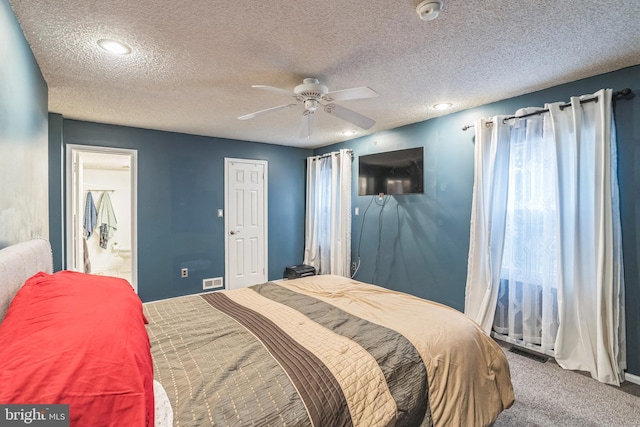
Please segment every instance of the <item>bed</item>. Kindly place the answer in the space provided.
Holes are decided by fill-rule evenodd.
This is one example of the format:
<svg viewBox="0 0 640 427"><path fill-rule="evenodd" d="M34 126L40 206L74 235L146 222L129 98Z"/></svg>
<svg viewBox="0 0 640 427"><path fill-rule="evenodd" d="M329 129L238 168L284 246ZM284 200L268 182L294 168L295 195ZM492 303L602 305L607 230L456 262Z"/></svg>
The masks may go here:
<svg viewBox="0 0 640 427"><path fill-rule="evenodd" d="M181 297L144 304L156 380L162 384L172 404L175 426L235 425L352 426L489 426L502 410L511 407L514 399L507 360L501 348L474 323L456 310L412 296L337 276L322 275L262 284L248 288Z"/></svg>
<svg viewBox="0 0 640 427"><path fill-rule="evenodd" d="M68 413L49 413L62 417L75 427L124 426L139 426L170 425L172 414L166 410L166 396L159 383L154 382L150 347L141 302L127 281L111 277L89 275L67 271L53 273L51 248L47 240L35 239L0 250L0 405L18 404L30 406L23 413L47 412L47 408L34 405L68 405ZM0 425L7 420L9 408L0 413ZM25 418L25 424L37 421Z"/></svg>
<svg viewBox="0 0 640 427"><path fill-rule="evenodd" d="M314 276L294 280L270 282L243 289L194 295L143 304L125 280L63 271L52 274L51 250L47 241L38 239L0 250L0 404L69 404L71 426L260 426L475 426L490 425L514 400L508 364L500 347L463 315L449 307L338 276Z"/></svg>

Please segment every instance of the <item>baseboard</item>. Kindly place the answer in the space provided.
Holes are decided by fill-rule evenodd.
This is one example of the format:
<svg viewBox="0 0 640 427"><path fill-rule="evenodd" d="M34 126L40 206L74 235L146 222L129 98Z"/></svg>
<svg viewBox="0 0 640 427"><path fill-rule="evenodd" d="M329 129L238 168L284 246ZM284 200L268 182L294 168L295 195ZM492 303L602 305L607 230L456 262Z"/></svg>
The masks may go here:
<svg viewBox="0 0 640 427"><path fill-rule="evenodd" d="M635 384L640 385L640 376L628 373L625 372L625 381L627 381Z"/></svg>

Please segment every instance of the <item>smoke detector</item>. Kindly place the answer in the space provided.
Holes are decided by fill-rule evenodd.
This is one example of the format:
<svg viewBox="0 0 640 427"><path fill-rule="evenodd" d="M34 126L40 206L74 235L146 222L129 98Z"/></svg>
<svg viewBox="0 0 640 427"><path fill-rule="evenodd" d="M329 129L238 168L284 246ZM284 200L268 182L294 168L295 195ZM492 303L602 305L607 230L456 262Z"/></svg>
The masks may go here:
<svg viewBox="0 0 640 427"><path fill-rule="evenodd" d="M416 11L421 20L428 21L433 20L438 17L440 12L443 7L443 0L425 0L420 3L416 6Z"/></svg>

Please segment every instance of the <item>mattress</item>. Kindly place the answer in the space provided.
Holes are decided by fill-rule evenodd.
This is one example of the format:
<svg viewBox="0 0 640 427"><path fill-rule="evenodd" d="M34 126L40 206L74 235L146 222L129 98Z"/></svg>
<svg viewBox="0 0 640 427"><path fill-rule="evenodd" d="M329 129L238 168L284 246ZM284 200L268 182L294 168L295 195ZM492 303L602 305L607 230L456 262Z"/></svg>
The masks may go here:
<svg viewBox="0 0 640 427"><path fill-rule="evenodd" d="M514 400L507 361L500 347L474 323L456 310L412 296L337 276L323 275L257 285L249 288L176 298L144 305L156 380L162 384L172 405L175 426L231 425L400 426L436 425L489 425Z"/></svg>

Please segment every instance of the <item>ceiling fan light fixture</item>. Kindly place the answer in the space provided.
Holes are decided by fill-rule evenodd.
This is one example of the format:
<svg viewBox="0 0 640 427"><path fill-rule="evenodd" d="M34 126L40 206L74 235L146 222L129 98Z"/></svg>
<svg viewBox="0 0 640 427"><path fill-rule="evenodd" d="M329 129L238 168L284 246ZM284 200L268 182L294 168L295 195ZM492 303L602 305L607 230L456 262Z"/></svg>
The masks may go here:
<svg viewBox="0 0 640 427"><path fill-rule="evenodd" d="M131 53L131 48L123 43L116 40L108 39L102 39L97 41L97 44L103 49L110 53L117 55L126 55Z"/></svg>
<svg viewBox="0 0 640 427"><path fill-rule="evenodd" d="M443 7L443 0L425 0L417 4L416 11L421 20L430 21L436 19Z"/></svg>
<svg viewBox="0 0 640 427"><path fill-rule="evenodd" d="M305 109L311 112L315 112L317 109L319 104L317 100L315 99L306 99L304 102Z"/></svg>

